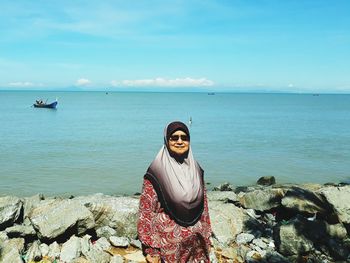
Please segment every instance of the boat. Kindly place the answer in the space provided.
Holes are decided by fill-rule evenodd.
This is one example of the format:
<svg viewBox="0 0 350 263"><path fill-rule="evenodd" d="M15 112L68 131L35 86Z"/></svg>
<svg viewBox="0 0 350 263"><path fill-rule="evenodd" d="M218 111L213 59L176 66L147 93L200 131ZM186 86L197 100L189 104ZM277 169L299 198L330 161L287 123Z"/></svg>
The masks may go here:
<svg viewBox="0 0 350 263"><path fill-rule="evenodd" d="M209 92L208 95L215 95L215 93L213 92Z"/></svg>
<svg viewBox="0 0 350 263"><path fill-rule="evenodd" d="M58 102L57 100L53 102L48 104L45 101L45 104L42 100L38 101L38 99L35 104L34 102L33 106L36 108L47 108L56 109Z"/></svg>

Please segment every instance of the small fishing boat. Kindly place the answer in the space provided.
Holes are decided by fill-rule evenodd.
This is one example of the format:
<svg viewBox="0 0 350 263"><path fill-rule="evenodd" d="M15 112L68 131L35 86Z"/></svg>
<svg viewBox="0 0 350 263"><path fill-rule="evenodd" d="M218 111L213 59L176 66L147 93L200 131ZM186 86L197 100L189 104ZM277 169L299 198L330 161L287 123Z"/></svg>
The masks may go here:
<svg viewBox="0 0 350 263"><path fill-rule="evenodd" d="M36 108L48 108L55 109L58 103L58 101L57 100L51 103L47 104L48 103L41 101L43 100L38 101L37 99L36 103L35 103L32 105Z"/></svg>

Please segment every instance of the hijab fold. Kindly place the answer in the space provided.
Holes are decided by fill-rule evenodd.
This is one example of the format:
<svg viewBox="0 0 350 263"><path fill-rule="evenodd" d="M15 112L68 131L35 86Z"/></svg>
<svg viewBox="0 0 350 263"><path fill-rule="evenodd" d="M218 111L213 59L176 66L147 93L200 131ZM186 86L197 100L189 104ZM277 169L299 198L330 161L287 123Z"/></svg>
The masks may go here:
<svg viewBox="0 0 350 263"><path fill-rule="evenodd" d="M190 148L182 162L176 160L169 151L168 144L168 137L177 130L182 130L189 136L188 128L181 122L172 122L165 128L164 137L165 145L162 146L155 159L151 164L144 177L151 182L157 194L159 200L166 213L176 222L183 226L187 226L194 225L200 218L204 208L204 185L203 176L204 172L194 158Z"/></svg>

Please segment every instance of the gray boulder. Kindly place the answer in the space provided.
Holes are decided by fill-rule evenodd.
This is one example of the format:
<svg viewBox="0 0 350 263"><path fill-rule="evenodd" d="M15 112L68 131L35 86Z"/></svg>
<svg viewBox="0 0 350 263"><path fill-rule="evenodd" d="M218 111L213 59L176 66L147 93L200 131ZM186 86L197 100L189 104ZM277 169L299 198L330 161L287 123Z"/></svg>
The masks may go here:
<svg viewBox="0 0 350 263"><path fill-rule="evenodd" d="M97 229L96 230L97 237L103 237L108 238L112 236L116 235L117 232L112 228L108 226L105 226L101 227Z"/></svg>
<svg viewBox="0 0 350 263"><path fill-rule="evenodd" d="M34 241L29 248L25 257L26 261L26 262L39 261L42 259L42 256L38 241Z"/></svg>
<svg viewBox="0 0 350 263"><path fill-rule="evenodd" d="M275 235L275 240L279 240L279 252L285 256L298 255L305 254L313 249L313 243L307 238L303 235L304 231L303 221L302 223L297 217L284 225L280 225L276 227Z"/></svg>
<svg viewBox="0 0 350 263"><path fill-rule="evenodd" d="M61 260L64 262L71 262L72 260L77 258L80 257L81 251L81 243L79 238L73 235L70 239L63 244L62 247L60 256L60 260Z"/></svg>
<svg viewBox="0 0 350 263"><path fill-rule="evenodd" d="M132 197L116 197L100 194L96 194L94 195L78 197L79 198L74 199L79 202L88 208L92 213L94 217L96 224L96 228L106 226L108 226L116 230L118 236L125 236L131 238L136 238L137 234L136 224L137 226L138 213L139 199Z"/></svg>
<svg viewBox="0 0 350 263"><path fill-rule="evenodd" d="M288 190L283 198L281 202L283 206L294 211L303 213L312 214L318 213L321 214L325 214L329 213L331 209L329 205L319 194L311 192L311 191L297 187L293 187L293 188Z"/></svg>
<svg viewBox="0 0 350 263"><path fill-rule="evenodd" d="M0 197L0 230L6 227L7 226L11 226L18 218L20 214L22 207L22 202L19 198L12 196L7 196L3 197Z"/></svg>
<svg viewBox="0 0 350 263"><path fill-rule="evenodd" d="M36 236L36 232L35 230L28 219L26 218L23 224L19 225L16 225L6 228L5 231L9 237L17 237L32 238Z"/></svg>
<svg viewBox="0 0 350 263"><path fill-rule="evenodd" d="M113 236L109 238L110 243L114 246L117 247L128 247L129 245L129 239L125 237L119 237Z"/></svg>
<svg viewBox="0 0 350 263"><path fill-rule="evenodd" d="M61 249L60 245L55 241L56 242L54 242L49 245L49 249L48 256L49 257L53 259L58 259L60 257Z"/></svg>
<svg viewBox="0 0 350 263"><path fill-rule="evenodd" d="M232 191L208 191L207 194L208 201L221 201L228 202L226 201L236 202L237 200L237 195Z"/></svg>
<svg viewBox="0 0 350 263"><path fill-rule="evenodd" d="M21 255L23 253L24 247L24 239L22 238L13 238L15 239L10 239L3 242L0 242L0 262L7 263L23 263Z"/></svg>
<svg viewBox="0 0 350 263"><path fill-rule="evenodd" d="M212 229L217 240L221 243L228 245L232 240L233 242L237 234L241 233L245 222L248 218L243 209L237 207L232 204L227 203L223 203L219 201L210 201L209 204L209 211L211 222Z"/></svg>
<svg viewBox="0 0 350 263"><path fill-rule="evenodd" d="M109 263L111 258L110 254L104 251L94 247L92 247L87 253L86 255L85 255L87 259L88 259L90 263Z"/></svg>
<svg viewBox="0 0 350 263"><path fill-rule="evenodd" d="M326 187L322 188L317 192L319 193L332 205L338 215L340 221L347 224L350 224L350 207L349 203L350 197L350 185L345 185L347 186L337 187Z"/></svg>
<svg viewBox="0 0 350 263"><path fill-rule="evenodd" d="M28 217L32 209L33 209L40 204L41 201L45 199L44 198L43 194L36 194L36 195L29 197L27 197L23 198L22 203L23 201L23 215L24 219Z"/></svg>
<svg viewBox="0 0 350 263"><path fill-rule="evenodd" d="M38 206L30 213L29 217L34 227L38 231L38 235L40 239L53 239L60 236L73 228L76 232L76 234L81 235L87 230L93 228L95 225L94 219L92 213L85 207L78 202L71 200L51 200L47 202L44 201Z"/></svg>
<svg viewBox="0 0 350 263"><path fill-rule="evenodd" d="M268 186L272 185L276 183L275 177L273 176L263 176L265 177L260 177L257 182L258 185Z"/></svg>
<svg viewBox="0 0 350 263"><path fill-rule="evenodd" d="M281 200L284 195L285 191L284 189L280 188L273 189L267 188L269 189L257 190L245 193L239 200L242 206L246 208L251 208L255 210L262 211L267 211L273 208L279 207L281 204Z"/></svg>

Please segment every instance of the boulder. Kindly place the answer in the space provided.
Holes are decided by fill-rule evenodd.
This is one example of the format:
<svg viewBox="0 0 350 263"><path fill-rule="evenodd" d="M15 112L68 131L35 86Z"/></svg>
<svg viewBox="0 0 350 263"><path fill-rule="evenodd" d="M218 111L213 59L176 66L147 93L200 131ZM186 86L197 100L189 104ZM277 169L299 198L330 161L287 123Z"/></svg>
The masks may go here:
<svg viewBox="0 0 350 263"><path fill-rule="evenodd" d="M34 241L29 248L27 252L25 257L26 261L26 262L39 261L42 259L42 256L38 241Z"/></svg>
<svg viewBox="0 0 350 263"><path fill-rule="evenodd" d="M234 189L234 186L233 186L227 182L224 183L218 186L213 188L213 191L234 191L235 187Z"/></svg>
<svg viewBox="0 0 350 263"><path fill-rule="evenodd" d="M23 263L21 255L23 253L24 247L24 239L22 238L13 238L15 239L10 239L3 242L0 242L0 262L9 263Z"/></svg>
<svg viewBox="0 0 350 263"><path fill-rule="evenodd" d="M60 256L61 248L59 244L56 241L52 243L49 246L49 248L48 257L54 259L58 259Z"/></svg>
<svg viewBox="0 0 350 263"><path fill-rule="evenodd" d="M246 244L251 242L254 238L254 235L253 235L249 233L239 233L241 234L237 235L236 239L236 243L240 245L242 244Z"/></svg>
<svg viewBox="0 0 350 263"><path fill-rule="evenodd" d="M275 240L278 240L278 249L280 253L286 256L299 255L305 254L313 249L313 243L309 239L305 237L303 233L304 233L305 227L302 221L297 218L295 218L284 225L282 224L277 226L274 232L276 236L275 235Z"/></svg>
<svg viewBox="0 0 350 263"><path fill-rule="evenodd" d="M5 231L9 237L18 237L29 238L33 238L36 236L36 232L35 230L28 219L27 217L22 225L16 225L6 228Z"/></svg>
<svg viewBox="0 0 350 263"><path fill-rule="evenodd" d="M87 253L86 255L85 255L87 259L88 259L90 263L109 263L111 258L110 254L104 251L94 247L92 247Z"/></svg>
<svg viewBox="0 0 350 263"><path fill-rule="evenodd" d="M117 247L123 247L125 248L129 246L129 239L125 237L119 237L113 236L109 238L110 243L114 246Z"/></svg>
<svg viewBox="0 0 350 263"><path fill-rule="evenodd" d="M94 243L93 247L99 250L108 251L111 247L111 245L108 240L104 237L101 238L100 238Z"/></svg>
<svg viewBox="0 0 350 263"><path fill-rule="evenodd" d="M96 228L108 226L116 230L118 236L125 236L131 238L136 238L137 234L137 227L139 199L132 197L116 197L100 194L94 194L96 195L84 196L76 198L74 199L79 202L89 209L92 213L94 217L96 225Z"/></svg>
<svg viewBox="0 0 350 263"><path fill-rule="evenodd" d="M244 213L244 209L236 207L232 204L228 203L223 203L219 201L213 201L209 203L209 211L211 222L212 229L216 238L220 243L224 244L228 244L235 239L236 235L242 232L244 222L248 219L248 216Z"/></svg>
<svg viewBox="0 0 350 263"><path fill-rule="evenodd" d="M347 224L350 224L350 207L349 203L350 197L350 185L344 185L346 186L336 187L325 187L318 190L318 193L322 195L328 202L328 203L332 205L336 212L340 221Z"/></svg>
<svg viewBox="0 0 350 263"><path fill-rule="evenodd" d="M14 221L15 223L19 217L22 207L22 202L19 198L12 196L7 196L3 197L0 197L0 230L12 225L13 225Z"/></svg>
<svg viewBox="0 0 350 263"><path fill-rule="evenodd" d="M83 234L87 230L93 228L95 225L94 219L92 213L88 209L78 202L71 200L51 200L47 202L43 200L40 205L33 209L29 216L30 219L34 227L37 231L40 239L54 239L68 232L79 235Z"/></svg>
<svg viewBox="0 0 350 263"><path fill-rule="evenodd" d="M285 191L281 188L272 189L268 188L268 189L259 190L255 190L250 192L245 193L239 200L241 204L244 208L251 208L255 210L262 211L267 211L280 206L281 204L281 200L284 195Z"/></svg>
<svg viewBox="0 0 350 263"><path fill-rule="evenodd" d="M109 237L114 236L115 236L117 232L112 228L108 226L102 226L104 227L97 228L96 231L97 237L104 237L108 239Z"/></svg>
<svg viewBox="0 0 350 263"><path fill-rule="evenodd" d="M207 194L208 201L221 201L228 202L228 201L232 202L236 202L238 199L237 200L237 195L232 191L208 191Z"/></svg>
<svg viewBox="0 0 350 263"><path fill-rule="evenodd" d="M70 262L74 259L79 258L81 254L81 243L79 238L75 236L72 236L71 238L62 245L62 247L60 255L60 260L62 260L64 262Z"/></svg>
<svg viewBox="0 0 350 263"><path fill-rule="evenodd" d="M37 194L35 195L30 197L26 197L22 199L23 205L23 215L24 219L27 218L32 210L33 209L40 204L41 201L45 199L43 195L44 194Z"/></svg>
<svg viewBox="0 0 350 263"><path fill-rule="evenodd" d="M260 177L257 182L258 185L268 186L272 185L276 183L275 177L273 176L263 176L265 177Z"/></svg>
<svg viewBox="0 0 350 263"><path fill-rule="evenodd" d="M282 205L287 208L301 213L312 214L318 213L319 214L326 214L331 212L331 208L327 202L318 194L312 192L308 190L297 187L293 187L293 188L288 190L284 196L281 201Z"/></svg>

